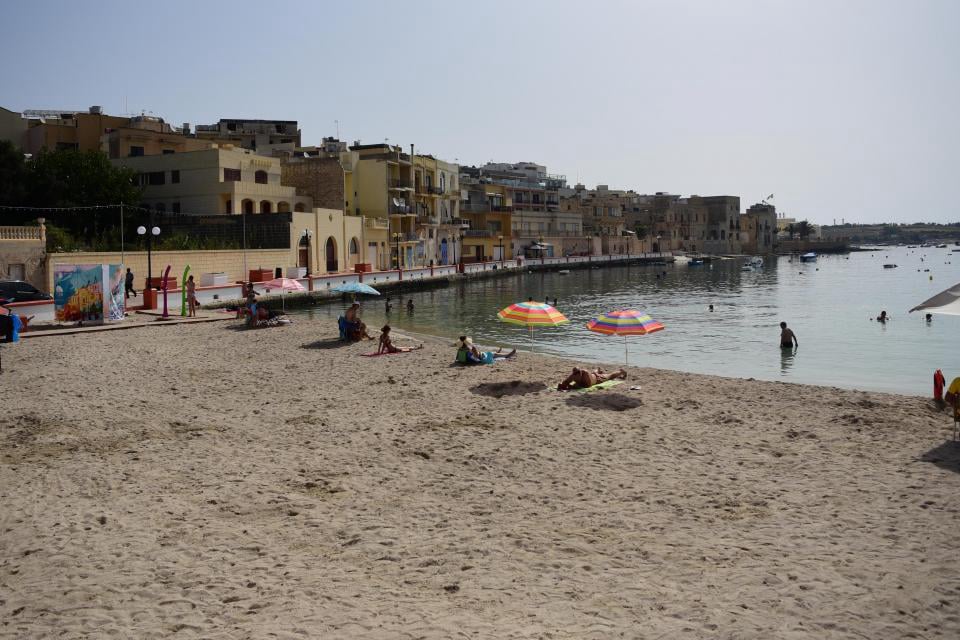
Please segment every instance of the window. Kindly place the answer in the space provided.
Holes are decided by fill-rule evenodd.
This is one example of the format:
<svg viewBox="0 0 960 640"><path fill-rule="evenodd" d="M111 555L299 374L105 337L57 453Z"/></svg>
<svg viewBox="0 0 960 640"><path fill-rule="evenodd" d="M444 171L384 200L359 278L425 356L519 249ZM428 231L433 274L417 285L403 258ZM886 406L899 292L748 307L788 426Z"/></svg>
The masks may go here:
<svg viewBox="0 0 960 640"><path fill-rule="evenodd" d="M173 203L172 204L172 212L177 214L181 213L181 206L180 202L175 202Z"/></svg>
<svg viewBox="0 0 960 640"><path fill-rule="evenodd" d="M172 170L171 173L171 182L172 184L176 184L180 182L180 171L178 170Z"/></svg>
<svg viewBox="0 0 960 640"><path fill-rule="evenodd" d="M174 154L175 152L175 150L171 149L163 149L162 152L163 155L167 155Z"/></svg>
<svg viewBox="0 0 960 640"><path fill-rule="evenodd" d="M144 147L140 146L131 146L129 150L129 157L137 157L144 156Z"/></svg>
<svg viewBox="0 0 960 640"><path fill-rule="evenodd" d="M223 172L224 176L224 181L241 181L241 169L236 169L224 168Z"/></svg>
<svg viewBox="0 0 960 640"><path fill-rule="evenodd" d="M157 171L155 172L149 172L147 175L149 185L154 186L165 185L165 172L161 171Z"/></svg>
<svg viewBox="0 0 960 640"><path fill-rule="evenodd" d="M258 184L268 184L268 175L266 171L262 170L257 170L255 173L255 182Z"/></svg>

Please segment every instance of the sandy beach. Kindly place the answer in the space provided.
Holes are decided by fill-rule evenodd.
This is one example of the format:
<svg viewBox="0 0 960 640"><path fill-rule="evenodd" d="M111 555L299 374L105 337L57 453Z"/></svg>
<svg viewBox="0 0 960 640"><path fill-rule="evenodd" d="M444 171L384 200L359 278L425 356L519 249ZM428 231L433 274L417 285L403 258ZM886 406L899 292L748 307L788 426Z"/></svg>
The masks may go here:
<svg viewBox="0 0 960 640"><path fill-rule="evenodd" d="M960 632L960 448L950 444L950 418L922 398L630 368L628 383L595 393L561 393L550 389L570 371L570 362L523 353L513 361L472 368L453 367L454 342L430 342L418 352L368 359L374 343L337 343L335 327L299 319L291 326L247 331L225 322L34 338L3 347L0 429L0 638L265 638L957 638Z"/></svg>

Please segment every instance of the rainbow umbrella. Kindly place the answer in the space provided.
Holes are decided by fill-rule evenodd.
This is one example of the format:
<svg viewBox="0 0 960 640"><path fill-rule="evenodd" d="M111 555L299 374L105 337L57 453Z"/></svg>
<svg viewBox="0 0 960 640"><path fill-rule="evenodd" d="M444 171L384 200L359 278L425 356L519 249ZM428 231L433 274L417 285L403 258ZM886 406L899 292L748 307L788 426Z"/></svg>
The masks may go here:
<svg viewBox="0 0 960 640"><path fill-rule="evenodd" d="M643 335L665 329L664 325L654 320L649 315L637 310L630 309L626 310L618 310L603 314L586 324L589 330L606 335L624 335L625 353L625 365L628 361L627 336L634 335Z"/></svg>
<svg viewBox="0 0 960 640"><path fill-rule="evenodd" d="M570 322L565 316L552 306L541 302L528 301L513 304L498 312L497 316L502 321L527 327L531 334L533 327L556 326Z"/></svg>

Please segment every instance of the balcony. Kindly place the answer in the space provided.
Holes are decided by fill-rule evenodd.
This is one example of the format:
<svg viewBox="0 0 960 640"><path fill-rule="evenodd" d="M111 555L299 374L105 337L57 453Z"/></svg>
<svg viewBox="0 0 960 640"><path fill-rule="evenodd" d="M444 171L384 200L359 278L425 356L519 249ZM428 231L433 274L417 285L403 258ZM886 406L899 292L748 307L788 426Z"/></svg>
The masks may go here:
<svg viewBox="0 0 960 640"><path fill-rule="evenodd" d="M439 223L437 216L425 215L417 215L416 220L417 224L424 225L438 225Z"/></svg>
<svg viewBox="0 0 960 640"><path fill-rule="evenodd" d="M455 218L450 220L449 224L456 226L465 227L469 227L470 221L466 219L460 218Z"/></svg>
<svg viewBox="0 0 960 640"><path fill-rule="evenodd" d="M479 238L490 238L494 237L494 232L487 230L480 230L466 229L462 232L464 237Z"/></svg>
<svg viewBox="0 0 960 640"><path fill-rule="evenodd" d="M395 190L411 190L412 187L409 181L400 179L389 179L389 188Z"/></svg>
<svg viewBox="0 0 960 640"><path fill-rule="evenodd" d="M389 222L387 218L365 218L365 225L367 228L380 229L387 229L389 225Z"/></svg>
<svg viewBox="0 0 960 640"><path fill-rule="evenodd" d="M390 205L389 210L390 215L413 215L412 208L408 205Z"/></svg>

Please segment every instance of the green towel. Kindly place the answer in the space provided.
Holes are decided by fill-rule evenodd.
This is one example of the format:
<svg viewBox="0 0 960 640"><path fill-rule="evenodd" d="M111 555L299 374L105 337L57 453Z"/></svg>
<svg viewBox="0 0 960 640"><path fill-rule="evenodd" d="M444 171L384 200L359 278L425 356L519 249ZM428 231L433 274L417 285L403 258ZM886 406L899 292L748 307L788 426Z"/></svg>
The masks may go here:
<svg viewBox="0 0 960 640"><path fill-rule="evenodd" d="M567 390L582 393L592 392L594 391L606 389L620 384L625 381L621 379L615 379L613 380L609 380L585 389L580 389L576 388ZM556 390L556 386L552 388Z"/></svg>

